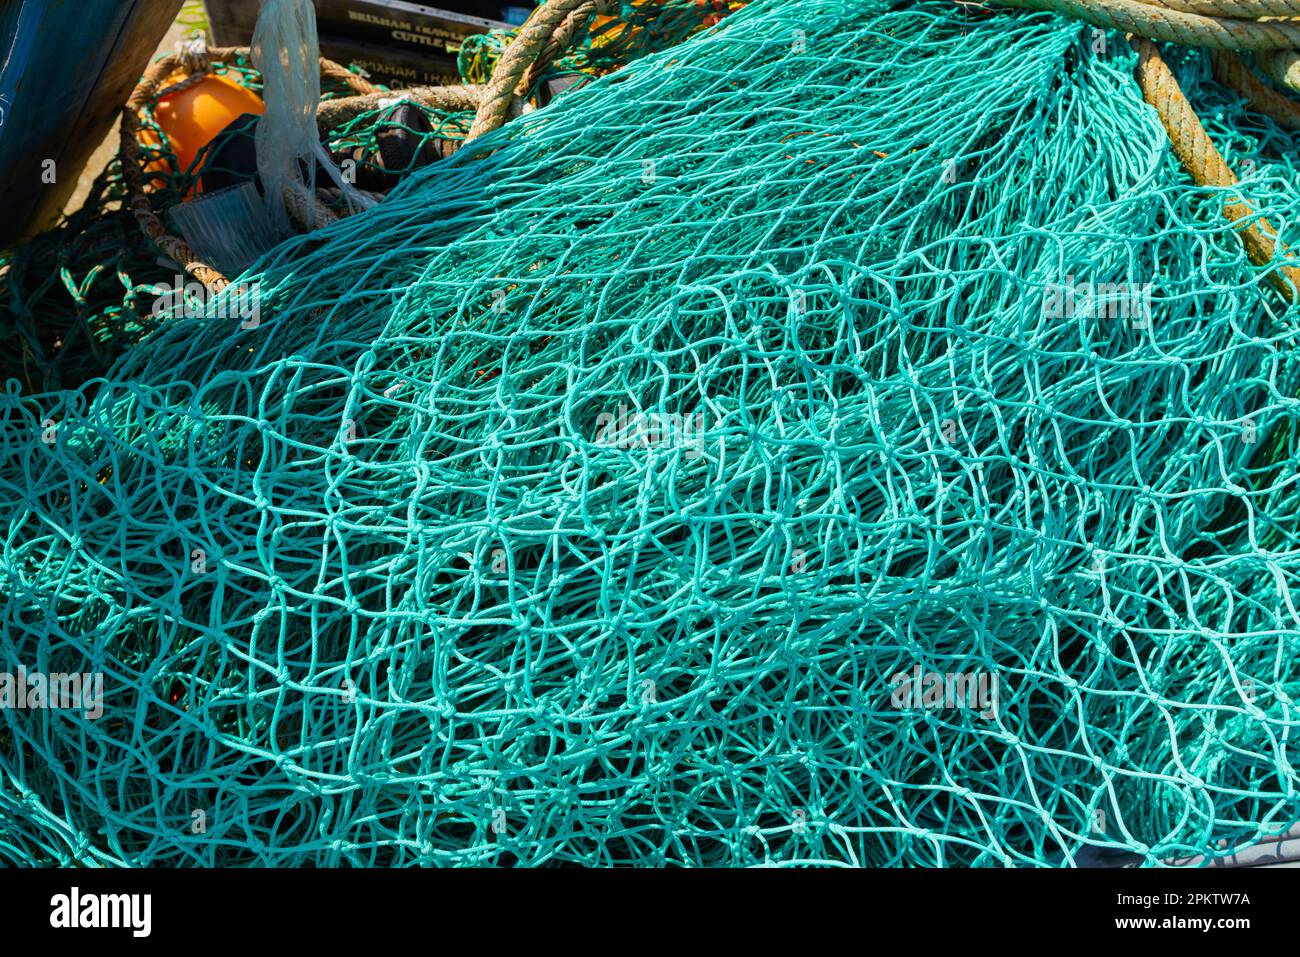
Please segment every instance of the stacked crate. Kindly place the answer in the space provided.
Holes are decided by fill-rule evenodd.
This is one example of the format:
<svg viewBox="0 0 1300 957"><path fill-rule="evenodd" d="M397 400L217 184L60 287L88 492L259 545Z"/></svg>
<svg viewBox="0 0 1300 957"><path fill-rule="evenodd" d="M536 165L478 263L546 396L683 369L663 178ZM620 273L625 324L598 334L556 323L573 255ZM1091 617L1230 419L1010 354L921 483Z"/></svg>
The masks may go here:
<svg viewBox="0 0 1300 957"><path fill-rule="evenodd" d="M458 83L456 59L464 38L493 29L505 29L522 21L535 5L529 0L438 0L437 6L390 0L314 0L322 55L344 64L354 64L365 70L374 81L395 87ZM245 46L251 42L260 0L204 0L216 46Z"/></svg>

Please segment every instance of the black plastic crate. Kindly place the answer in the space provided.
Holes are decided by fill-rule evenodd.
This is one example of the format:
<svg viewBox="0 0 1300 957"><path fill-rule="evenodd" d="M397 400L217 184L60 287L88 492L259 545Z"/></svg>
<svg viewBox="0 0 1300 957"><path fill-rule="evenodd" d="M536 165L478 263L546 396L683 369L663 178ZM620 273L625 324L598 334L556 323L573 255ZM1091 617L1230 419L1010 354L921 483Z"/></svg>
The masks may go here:
<svg viewBox="0 0 1300 957"><path fill-rule="evenodd" d="M455 55L411 50L329 35L321 33L320 46L322 55L338 63L360 67L373 82L380 83L395 89L419 86L456 85L460 82Z"/></svg>
<svg viewBox="0 0 1300 957"><path fill-rule="evenodd" d="M455 61L464 38L513 25L535 5L528 0L440 0L436 6L391 0L314 0L322 54L341 63L358 62L380 82L390 83L406 78L401 84L435 82L429 79L411 80L412 73L445 78L456 75ZM204 0L214 40L218 46L247 46L251 41L260 3L256 0Z"/></svg>

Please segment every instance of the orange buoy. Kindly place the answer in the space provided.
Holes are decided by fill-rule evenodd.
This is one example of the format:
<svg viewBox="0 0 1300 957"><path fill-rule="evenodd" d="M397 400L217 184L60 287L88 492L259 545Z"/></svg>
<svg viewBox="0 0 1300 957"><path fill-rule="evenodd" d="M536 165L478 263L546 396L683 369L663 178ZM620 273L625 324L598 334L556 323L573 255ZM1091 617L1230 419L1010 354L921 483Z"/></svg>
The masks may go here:
<svg viewBox="0 0 1300 957"><path fill-rule="evenodd" d="M202 149L233 121L243 114L263 115L265 108L260 96L224 75L209 74L194 85L160 99L155 108L155 119L176 159L178 173L189 170Z"/></svg>

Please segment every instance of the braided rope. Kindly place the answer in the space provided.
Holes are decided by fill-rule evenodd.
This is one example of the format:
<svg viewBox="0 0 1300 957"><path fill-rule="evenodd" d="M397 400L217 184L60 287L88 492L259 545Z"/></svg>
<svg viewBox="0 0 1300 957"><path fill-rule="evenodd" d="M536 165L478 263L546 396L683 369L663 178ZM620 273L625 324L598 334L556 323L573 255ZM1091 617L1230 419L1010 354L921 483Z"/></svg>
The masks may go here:
<svg viewBox="0 0 1300 957"><path fill-rule="evenodd" d="M1286 50L1300 48L1300 25L1291 23L1204 16L1133 0L998 0L1002 5L1063 14L1099 27L1119 30L1146 38L1196 47L1237 50Z"/></svg>
<svg viewBox="0 0 1300 957"><path fill-rule="evenodd" d="M1200 186L1228 188L1237 186L1238 180L1212 142L1169 68L1151 41L1139 38L1132 41L1139 54L1138 78L1145 100L1157 110L1175 152L1184 167ZM1223 214L1234 224L1251 260L1258 265L1267 266L1273 262L1277 253L1276 230L1247 203L1240 200L1231 200L1224 203ZM1300 285L1300 270L1285 265L1269 275L1270 281L1289 298L1294 300Z"/></svg>
<svg viewBox="0 0 1300 957"><path fill-rule="evenodd" d="M1211 61L1214 75L1217 81L1239 92L1255 111L1268 116L1285 128L1300 131L1300 105L1260 81L1251 69L1235 54L1229 51L1220 50L1212 52Z"/></svg>
<svg viewBox="0 0 1300 957"><path fill-rule="evenodd" d="M502 54L483 93L483 97L466 140L471 141L500 127L505 121L517 97L527 91L530 78L534 78L581 33L596 14L611 14L617 6L612 0L547 0L521 29Z"/></svg>
<svg viewBox="0 0 1300 957"><path fill-rule="evenodd" d="M318 124L322 130L334 129L359 116L386 105L386 101L405 100L430 109L452 112L476 111L482 102L484 87L471 85L461 86L424 86L404 89L399 92L377 91L368 94L325 101L321 103L317 114Z"/></svg>
<svg viewBox="0 0 1300 957"><path fill-rule="evenodd" d="M1300 2L1296 0L1142 0L1143 3L1178 11L1212 17L1241 18L1250 18L1274 16L1285 17L1300 17Z"/></svg>
<svg viewBox="0 0 1300 957"><path fill-rule="evenodd" d="M323 205L315 195L300 183L289 182L284 188L284 197L287 209L293 219L308 232L323 228L340 219L337 214Z"/></svg>
<svg viewBox="0 0 1300 957"><path fill-rule="evenodd" d="M1279 51L1262 51L1254 55L1255 63L1264 74L1275 83L1291 91L1300 92L1300 53L1295 50L1283 50Z"/></svg>

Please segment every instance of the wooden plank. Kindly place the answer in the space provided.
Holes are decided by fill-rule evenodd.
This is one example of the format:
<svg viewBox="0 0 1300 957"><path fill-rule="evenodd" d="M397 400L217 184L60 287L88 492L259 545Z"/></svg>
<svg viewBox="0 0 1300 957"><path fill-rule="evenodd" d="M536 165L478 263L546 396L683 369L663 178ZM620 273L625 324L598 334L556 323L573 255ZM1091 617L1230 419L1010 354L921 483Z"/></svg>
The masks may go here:
<svg viewBox="0 0 1300 957"><path fill-rule="evenodd" d="M74 189L82 166L108 132L155 49L180 10L181 0L14 0L17 16L4 22L12 33L0 75L0 100L4 107L4 122L0 129L0 246L8 245L52 223Z"/></svg>
<svg viewBox="0 0 1300 957"><path fill-rule="evenodd" d="M214 44L218 46L246 46L250 44L260 5L258 0L203 0Z"/></svg>

